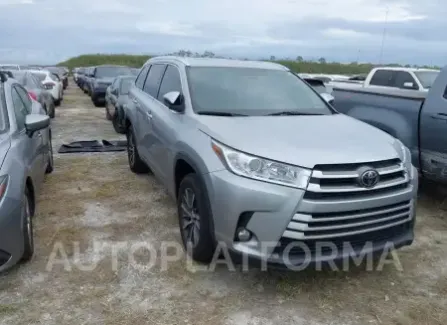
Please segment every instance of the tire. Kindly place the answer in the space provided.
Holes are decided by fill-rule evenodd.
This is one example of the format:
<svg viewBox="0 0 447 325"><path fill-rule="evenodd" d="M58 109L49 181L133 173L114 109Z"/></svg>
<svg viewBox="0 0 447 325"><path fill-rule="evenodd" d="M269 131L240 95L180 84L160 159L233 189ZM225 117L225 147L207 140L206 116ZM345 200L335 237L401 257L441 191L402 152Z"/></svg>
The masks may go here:
<svg viewBox="0 0 447 325"><path fill-rule="evenodd" d="M61 102L61 100L59 99L55 100L54 101L54 105L57 106L55 107L60 106Z"/></svg>
<svg viewBox="0 0 447 325"><path fill-rule="evenodd" d="M145 162L143 161L139 155L136 144L135 143L135 138L134 133L131 127L128 129L127 136L127 146L128 160L129 166L131 171L137 174L149 173L149 169Z"/></svg>
<svg viewBox="0 0 447 325"><path fill-rule="evenodd" d="M51 137L50 135L49 146L49 161L47 166L46 169L45 173L48 174L52 173L54 169L54 161L53 150Z"/></svg>
<svg viewBox="0 0 447 325"><path fill-rule="evenodd" d="M111 120L113 119L112 115L110 114L109 107L110 103L109 105L108 101L106 101L105 104L106 119L110 121Z"/></svg>
<svg viewBox="0 0 447 325"><path fill-rule="evenodd" d="M125 134L126 133L126 129L125 126L122 125L122 119L120 118L120 114L118 114L118 110L116 110L114 115L112 119L112 123L114 128L117 133L121 134Z"/></svg>
<svg viewBox="0 0 447 325"><path fill-rule="evenodd" d="M197 174L187 174L181 182L178 193L177 204L179 223L182 241L185 248L191 245L191 249L187 249L188 252L195 261L205 263L210 263L213 257L216 245L214 238L213 231L212 214L206 190Z"/></svg>
<svg viewBox="0 0 447 325"><path fill-rule="evenodd" d="M54 117L55 119L55 105L56 104L52 103L49 110L49 117L53 119Z"/></svg>
<svg viewBox="0 0 447 325"><path fill-rule="evenodd" d="M33 213L31 203L31 197L28 189L26 189L23 197L22 208L22 234L23 238L24 248L23 254L21 258L21 262L25 262L29 261L32 257L34 253L34 244L33 221Z"/></svg>
<svg viewBox="0 0 447 325"><path fill-rule="evenodd" d="M99 107L103 106L102 102L97 101L96 98L94 101L92 98L92 101L95 107Z"/></svg>

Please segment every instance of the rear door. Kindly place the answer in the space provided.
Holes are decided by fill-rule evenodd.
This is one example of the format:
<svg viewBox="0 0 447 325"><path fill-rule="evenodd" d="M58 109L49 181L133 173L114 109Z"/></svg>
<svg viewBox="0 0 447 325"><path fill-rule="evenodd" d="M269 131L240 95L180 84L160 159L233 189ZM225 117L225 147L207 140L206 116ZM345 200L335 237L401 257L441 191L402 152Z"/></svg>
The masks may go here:
<svg viewBox="0 0 447 325"><path fill-rule="evenodd" d="M172 153L171 149L175 142L174 132L172 130L181 122L182 114L169 109L164 102L163 96L169 92L176 91L183 95L183 92L179 68L173 65L168 65L162 79L157 97L157 101L154 101L152 108L152 120L153 144L150 148L150 154L153 159L155 164L160 172L160 176L166 181L168 177L172 174L172 166L168 165L168 162L173 161Z"/></svg>
<svg viewBox="0 0 447 325"><path fill-rule="evenodd" d="M159 104L157 98L158 92L163 75L166 68L166 64L152 64L145 82L143 89L144 95L143 93L141 104L139 108L139 118L141 122L141 127L142 144L146 156L146 160L154 173L160 176L162 175L159 167L155 161L155 157L152 156L153 152L153 147L156 141L153 129L152 119L153 117L152 112Z"/></svg>
<svg viewBox="0 0 447 325"><path fill-rule="evenodd" d="M11 89L11 96L14 108L14 112L18 131L12 137L17 141L14 141L18 146L23 158L27 165L34 184L36 188L39 188L43 180L45 168L44 167L44 155L42 151L43 145L42 132L35 132L31 139L26 133L25 125L26 115L31 114L31 102L25 90L19 85L15 84Z"/></svg>
<svg viewBox="0 0 447 325"><path fill-rule="evenodd" d="M146 65L141 71L137 78L135 82L135 86L132 87L129 93L130 107L127 108L132 111L134 118L132 121L132 128L136 139L136 143L138 151L140 155L144 159L148 155L144 153L145 149L142 145L143 134L144 126L143 116L141 108L142 103L144 94L143 89L148 73L150 69L150 65Z"/></svg>
<svg viewBox="0 0 447 325"><path fill-rule="evenodd" d="M433 179L442 182L447 182L447 88L444 82L435 82L433 85L420 113L420 140L421 168L425 177Z"/></svg>

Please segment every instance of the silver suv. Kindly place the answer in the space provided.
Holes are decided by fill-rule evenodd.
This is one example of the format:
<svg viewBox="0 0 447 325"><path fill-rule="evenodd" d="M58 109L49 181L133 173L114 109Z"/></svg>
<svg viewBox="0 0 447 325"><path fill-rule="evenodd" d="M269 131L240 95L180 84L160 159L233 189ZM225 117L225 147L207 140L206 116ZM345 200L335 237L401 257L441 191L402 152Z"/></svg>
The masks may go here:
<svg viewBox="0 0 447 325"><path fill-rule="evenodd" d="M231 252L264 262L286 264L300 263L305 259L314 261L344 259L355 253L382 252L387 241L397 248L412 243L418 182L417 170L411 164L409 151L400 141L373 127L337 112L310 86L284 66L265 62L169 57L157 57L147 61L130 89L125 121L127 129L129 166L133 172L144 173L152 171L176 200L183 244L193 248L190 252L195 260L209 262L218 243L225 243ZM347 242L353 250L339 249Z"/></svg>

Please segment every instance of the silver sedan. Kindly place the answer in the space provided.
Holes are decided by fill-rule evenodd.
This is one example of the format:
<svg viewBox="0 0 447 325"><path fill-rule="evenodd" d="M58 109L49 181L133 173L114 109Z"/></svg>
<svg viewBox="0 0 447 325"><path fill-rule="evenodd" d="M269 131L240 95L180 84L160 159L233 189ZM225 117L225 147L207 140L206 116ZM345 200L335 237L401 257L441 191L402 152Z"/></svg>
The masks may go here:
<svg viewBox="0 0 447 325"><path fill-rule="evenodd" d="M53 169L53 155L51 141L50 119L39 103L31 98L25 88L15 80L7 77L5 73L0 72L0 272L21 261L26 261L32 258L34 250L32 218L36 210L36 196L42 185L45 173L50 173Z"/></svg>

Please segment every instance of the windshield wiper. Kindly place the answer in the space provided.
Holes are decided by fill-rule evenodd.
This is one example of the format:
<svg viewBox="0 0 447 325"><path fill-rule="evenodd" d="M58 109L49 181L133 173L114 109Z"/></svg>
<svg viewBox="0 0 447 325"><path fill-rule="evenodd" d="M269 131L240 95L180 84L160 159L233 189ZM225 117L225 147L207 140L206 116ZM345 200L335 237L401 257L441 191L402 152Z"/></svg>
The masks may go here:
<svg viewBox="0 0 447 325"><path fill-rule="evenodd" d="M306 116L319 115L323 115L325 114L317 113L305 113L297 111L280 111L282 112L278 112L267 114L267 116Z"/></svg>
<svg viewBox="0 0 447 325"><path fill-rule="evenodd" d="M225 112L213 111L201 111L197 112L198 115L202 115L219 116L228 116L232 117L241 116L248 116L248 115L236 113Z"/></svg>

